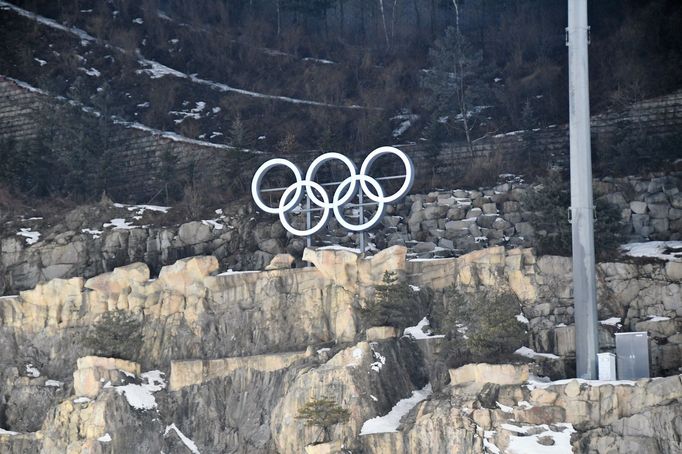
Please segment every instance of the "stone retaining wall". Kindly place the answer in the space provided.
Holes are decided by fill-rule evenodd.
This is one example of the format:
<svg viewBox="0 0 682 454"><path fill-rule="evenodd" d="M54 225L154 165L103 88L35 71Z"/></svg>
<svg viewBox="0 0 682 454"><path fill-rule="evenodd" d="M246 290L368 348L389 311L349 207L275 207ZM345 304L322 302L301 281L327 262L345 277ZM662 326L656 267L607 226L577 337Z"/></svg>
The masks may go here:
<svg viewBox="0 0 682 454"><path fill-rule="evenodd" d="M164 166L164 154L169 152L175 162L173 169L178 179L188 181L192 179L199 181L207 188L220 188L226 191L240 175L242 167L260 156L256 153L238 152L231 147L185 138L176 134L147 128L141 124L115 124L114 133L111 145L120 168L119 173L110 176L112 180L110 193L117 201L126 202L142 201L146 202L159 193L165 184L160 173ZM0 141L32 142L37 138L40 126L40 107L48 98L44 93L18 81L0 75Z"/></svg>
<svg viewBox="0 0 682 454"><path fill-rule="evenodd" d="M465 143L444 144L441 151L435 155L419 145L400 146L410 154L417 167L418 174L430 175L434 172L447 175L451 171L463 168L474 158L486 158L498 153L506 160L511 161L531 151L535 151L538 158L545 159L547 167L564 164L568 161L569 143L568 125L553 125L546 128L523 131L516 131L478 139L473 145L473 153ZM632 127L642 128L648 137L665 136L679 132L682 126L682 90L667 95L638 102L626 109L618 111L613 110L591 117L591 134L593 143L606 142L616 134Z"/></svg>
<svg viewBox="0 0 682 454"><path fill-rule="evenodd" d="M145 202L159 192L164 184L160 177L163 154L168 150L177 160L177 175L184 176L191 174L207 188L222 188L240 177L244 171L252 171L271 154L265 153L258 154L233 151L230 147L185 138L155 130L119 125L114 142L114 149L122 166L121 174L112 176L114 188L111 192L121 201ZM649 136L663 136L679 131L682 124L682 91L640 102L623 111L610 111L592 118L593 141L605 140L624 127L633 123L644 129ZM541 151L549 163L564 162L568 151L568 131L566 125L528 131L511 132L477 140L473 147L473 157L486 157L498 152L507 157L513 157L532 149ZM44 94L10 78L0 76L0 140L31 141L37 134L36 110L46 99ZM416 165L418 177L432 174L436 166L439 173L446 173L472 160L472 154L467 146L461 143L445 144L436 156L420 145L405 145L399 146L411 155ZM311 161L320 151L308 151L297 154L301 164Z"/></svg>
<svg viewBox="0 0 682 454"><path fill-rule="evenodd" d="M257 214L250 205L233 207L218 219L219 227L208 222L194 221L177 226L138 227L129 229L102 228L87 221L81 225L78 210L66 216L65 224L49 233L44 232L37 244L28 245L25 238L15 234L0 239L0 295L31 288L41 281L78 276L90 277L136 261L146 262L154 275L164 266L184 257L211 253L220 261L222 269L247 270L263 269L276 254L286 252L295 256L300 266L305 239L290 238L275 216ZM452 257L472 251L500 245L509 248L535 246L537 235L529 221L532 214L525 209L522 201L525 194L534 188L525 183L512 181L489 189L444 191L410 195L401 203L391 208L378 227L371 234L373 243L380 249L396 245L406 246L410 258ZM595 180L596 194L621 210L623 227L629 240L682 240L682 174L672 174L667 176L650 178L629 177L618 179ZM356 236L349 236L332 221L329 234L317 237L313 244L323 245L330 243L356 247ZM84 227L101 229L99 236L84 232ZM124 216L107 212L110 217Z"/></svg>

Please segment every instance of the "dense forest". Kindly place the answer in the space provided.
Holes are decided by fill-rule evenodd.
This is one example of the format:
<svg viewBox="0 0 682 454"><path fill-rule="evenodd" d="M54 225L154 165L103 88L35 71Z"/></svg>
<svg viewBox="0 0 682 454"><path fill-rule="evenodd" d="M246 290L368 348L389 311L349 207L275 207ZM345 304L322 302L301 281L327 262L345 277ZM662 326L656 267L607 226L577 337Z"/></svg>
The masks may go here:
<svg viewBox="0 0 682 454"><path fill-rule="evenodd" d="M0 73L26 82L98 112L198 139L243 148L290 153L310 149L360 150L391 143L422 142L436 146L447 141L469 141L501 132L535 128L567 122L567 51L565 46L566 0L145 0L134 2L119 0L19 0L0 4ZM602 0L590 2L591 44L590 48L592 112L598 112L682 88L682 7L677 0ZM14 149L14 155L39 156L46 167L94 169L106 175L106 137L91 137L78 147L92 147L98 157L94 162L65 152L64 135L56 134L31 153ZM70 180L39 191L72 193L81 180L77 172ZM1 179L15 178L21 165L6 162L0 172ZM45 121L52 126L69 122L69 115L54 114ZM80 125L65 125L70 135L78 137ZM106 128L89 126L89 130L107 133ZM34 13L60 25L53 27ZM35 184L22 185L29 191Z"/></svg>

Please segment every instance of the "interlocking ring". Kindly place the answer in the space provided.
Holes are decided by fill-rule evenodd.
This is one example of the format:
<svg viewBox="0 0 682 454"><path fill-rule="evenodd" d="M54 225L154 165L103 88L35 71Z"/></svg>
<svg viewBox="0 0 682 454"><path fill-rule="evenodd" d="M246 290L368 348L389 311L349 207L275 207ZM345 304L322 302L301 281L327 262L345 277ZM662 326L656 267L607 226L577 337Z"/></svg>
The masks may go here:
<svg viewBox="0 0 682 454"><path fill-rule="evenodd" d="M297 236L307 236L312 235L317 232L325 226L328 219L330 210L332 207L329 203L329 198L325 190L319 183L312 181L303 181L292 184L285 190L280 200L278 212L280 221L288 231ZM286 218L287 210L283 209L285 206L285 202L293 191L299 192L303 186L314 189L321 194L323 201L316 205L323 207L322 216L316 225L306 230L298 230L291 225ZM308 191L308 195L312 201L312 191Z"/></svg>
<svg viewBox="0 0 682 454"><path fill-rule="evenodd" d="M310 236L322 229L327 222L332 209L336 219L342 227L350 231L357 232L365 231L376 225L383 216L386 204L393 203L405 196L411 189L414 179L414 169L412 161L406 154L394 147L384 146L374 150L364 159L359 174L351 159L339 153L326 153L316 158L307 169L304 180L299 168L289 161L281 158L271 159L259 167L253 178L251 187L252 195L257 206L265 212L278 215L283 226L292 234L298 236ZM404 178L403 184L394 194L386 196L380 183L368 174L370 168L380 157L388 154L395 155L401 160L405 168L405 174L393 178ZM277 166L284 166L293 172L296 182L285 188L277 207L270 207L261 200L261 185L266 173ZM343 209L358 192L358 183L363 194L377 205L376 213L368 220L360 224L352 224L344 218ZM349 176L338 183L330 203L329 196L322 185L315 181L318 170L325 163L334 160L340 161L348 168ZM311 204L321 209L322 213L319 220L315 225L304 230L297 229L291 225L286 216L298 207L304 194L304 190Z"/></svg>

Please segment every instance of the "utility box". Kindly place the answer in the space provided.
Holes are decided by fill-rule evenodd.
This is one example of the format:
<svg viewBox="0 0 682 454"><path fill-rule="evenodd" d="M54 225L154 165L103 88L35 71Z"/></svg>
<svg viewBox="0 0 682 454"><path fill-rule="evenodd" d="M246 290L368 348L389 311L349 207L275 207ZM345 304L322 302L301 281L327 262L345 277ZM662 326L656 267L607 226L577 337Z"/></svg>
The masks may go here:
<svg viewBox="0 0 682 454"><path fill-rule="evenodd" d="M598 376L599 380L606 381L610 381L617 380L616 369L616 355L612 353L598 353Z"/></svg>
<svg viewBox="0 0 682 454"><path fill-rule="evenodd" d="M617 367L618 379L623 380L636 380L642 378L649 378L649 357L648 332L629 332L627 333L616 333L616 345Z"/></svg>

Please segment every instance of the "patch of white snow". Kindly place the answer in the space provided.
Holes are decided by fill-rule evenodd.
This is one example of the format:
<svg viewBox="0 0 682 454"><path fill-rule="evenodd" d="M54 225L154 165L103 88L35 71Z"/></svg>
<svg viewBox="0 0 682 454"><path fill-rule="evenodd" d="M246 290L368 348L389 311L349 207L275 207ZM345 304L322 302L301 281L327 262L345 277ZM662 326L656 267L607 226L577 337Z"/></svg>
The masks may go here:
<svg viewBox="0 0 682 454"><path fill-rule="evenodd" d="M682 261L682 241L648 241L650 242L632 243L622 245L621 248L625 254L634 257L649 257L669 261Z"/></svg>
<svg viewBox="0 0 682 454"><path fill-rule="evenodd" d="M614 326L621 326L621 318L617 317L612 317L605 320L602 320L598 322L603 325Z"/></svg>
<svg viewBox="0 0 682 454"><path fill-rule="evenodd" d="M516 315L516 319L521 323L528 325L529 324L529 320L525 317L523 313L519 313L521 314Z"/></svg>
<svg viewBox="0 0 682 454"><path fill-rule="evenodd" d="M134 408L140 410L149 410L157 408L157 405L153 393L165 388L166 386L165 379L162 377L163 373L156 370L141 374L143 384L130 384L114 387L116 391L119 395L123 394L130 405Z"/></svg>
<svg viewBox="0 0 682 454"><path fill-rule="evenodd" d="M41 375L39 370L38 369L34 367L32 363L29 363L25 365L26 374L30 377L35 378L39 377Z"/></svg>
<svg viewBox="0 0 682 454"><path fill-rule="evenodd" d="M389 413L383 416L379 416L365 421L361 429L360 435L365 435L377 433L397 432L398 427L402 418L406 415L419 403L427 398L432 392L431 384L427 384L423 389L412 391L412 396L401 400L396 403Z"/></svg>
<svg viewBox="0 0 682 454"><path fill-rule="evenodd" d="M444 338L446 335L436 335L432 334L430 330L426 332L422 329L426 326L429 326L429 320L425 316L417 325L410 327L405 328L404 333L405 336L409 335L416 339Z"/></svg>
<svg viewBox="0 0 682 454"><path fill-rule="evenodd" d="M167 426L164 432L164 437L168 435L171 430L174 430L184 445L194 454L200 454L200 453L195 443L181 432L174 423L168 426Z"/></svg>
<svg viewBox="0 0 682 454"><path fill-rule="evenodd" d="M108 223L103 223L103 228L111 227L115 230L133 229L137 227L131 223L122 218L114 218Z"/></svg>
<svg viewBox="0 0 682 454"><path fill-rule="evenodd" d="M518 427L510 424L504 424L501 426L507 430L517 433L509 436L509 443L506 452L510 454L569 454L574 453L571 444L571 434L576 431L570 423L557 423L550 426L543 424L543 425ZM553 440L552 445L541 444L539 440L547 437ZM535 433L531 435L526 435L531 427Z"/></svg>
<svg viewBox="0 0 682 454"><path fill-rule="evenodd" d="M97 440L101 442L111 442L112 439L109 433L106 433L106 434L98 438Z"/></svg>
<svg viewBox="0 0 682 454"><path fill-rule="evenodd" d="M553 359L560 359L560 357L554 354L546 353L540 353L536 352L528 347L522 346L514 352L515 354L529 358L533 359L539 357Z"/></svg>

